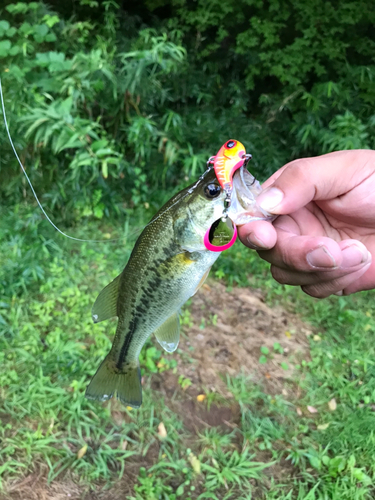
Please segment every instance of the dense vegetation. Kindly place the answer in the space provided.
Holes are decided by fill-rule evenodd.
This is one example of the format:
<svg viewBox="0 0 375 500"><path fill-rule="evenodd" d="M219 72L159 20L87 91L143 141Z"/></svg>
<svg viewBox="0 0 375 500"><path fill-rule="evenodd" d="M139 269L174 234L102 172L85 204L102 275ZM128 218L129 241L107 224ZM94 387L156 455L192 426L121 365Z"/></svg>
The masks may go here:
<svg viewBox="0 0 375 500"><path fill-rule="evenodd" d="M0 137L0 364L0 484L5 498L61 498L56 488L76 499L93 490L93 498L116 499L126 485L121 498L141 500L171 499L368 500L374 497L374 343L375 319L373 292L319 302L271 281L267 265L239 244L220 258L212 275L230 285L262 287L269 303L284 305L312 323L318 333L311 341L311 355L297 367L300 393L292 402L271 393L241 376L227 379L229 397L224 401L206 387L203 403L239 407L239 420L225 428L209 427L196 434L184 426L180 415L151 388L152 377L179 371L174 356L165 356L151 341L141 355L142 369L145 376L145 404L139 412L84 400L84 388L110 345L111 326L103 324L92 326L89 310L98 291L117 274L128 258L136 230L167 197L203 170L206 161L228 137L239 138L253 155L251 167L261 180L285 162L299 156L315 155L338 149L375 148L375 3L371 0L300 0L296 1L224 0L128 0L124 2L87 0L15 3L5 0L0 10L0 45L1 77L8 120L15 146L46 209L73 236L98 239L129 236L118 244L79 244L63 239L42 219L8 143L4 125ZM179 399L188 400L189 379L179 379ZM272 362L272 353L259 352L261 362ZM187 309L183 317L187 327L192 320ZM168 434L162 438L159 424L164 423ZM327 405L334 398L337 408Z"/></svg>
<svg viewBox="0 0 375 500"><path fill-rule="evenodd" d="M3 84L11 132L36 188L50 208L66 218L113 216L138 204L152 200L160 189L174 186L201 171L207 158L230 136L239 138L254 156L252 168L262 178L290 159L339 149L375 147L375 93L374 36L375 6L371 0L315 1L204 0L193 2L173 0L151 0L144 2L127 2L121 7L112 0L103 1L81 0L77 2L55 2L53 9L40 2L10 4L2 10L0 26L0 51ZM1 134L1 196L12 201L23 195L23 182L6 137Z"/></svg>

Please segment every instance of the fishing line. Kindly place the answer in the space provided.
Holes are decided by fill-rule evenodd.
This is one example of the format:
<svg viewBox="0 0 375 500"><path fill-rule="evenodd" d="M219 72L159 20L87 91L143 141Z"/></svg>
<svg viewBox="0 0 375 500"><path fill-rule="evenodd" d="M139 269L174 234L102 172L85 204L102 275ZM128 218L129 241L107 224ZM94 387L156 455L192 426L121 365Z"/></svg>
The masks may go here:
<svg viewBox="0 0 375 500"><path fill-rule="evenodd" d="M2 88L1 77L0 78L0 96L4 121L8 138L14 154L23 172L40 209L47 220L61 235L69 239L80 242L92 242L109 243L119 241L125 237L110 239L101 239L97 240L91 239L83 239L74 237L67 234L58 228L50 218L43 207L37 195L29 177L18 155L11 136L8 125L6 114ZM189 194L191 194L198 185L200 181L205 177L206 171L192 187L186 192L184 196L178 198L174 203L151 220L143 229L147 227L150 223L155 221L158 219ZM127 236L129 237L139 232L139 230Z"/></svg>
<svg viewBox="0 0 375 500"><path fill-rule="evenodd" d="M163 211L158 215L153 218L152 219L145 227L146 228L151 222L155 222L157 220L168 211L172 208L179 202L183 200L184 198L190 194L192 194L199 184L204 178L207 173L212 169L208 168L199 178L197 182L190 188L187 191L181 198L176 195L177 196L177 200L170 206L167 209Z"/></svg>
<svg viewBox="0 0 375 500"><path fill-rule="evenodd" d="M47 214L42 205L36 193L29 177L18 155L15 147L11 137L7 121L1 81L0 77L0 95L2 108L2 112L4 120L6 130L8 138L14 154L25 176L40 209L47 220L60 234L72 240L82 242L101 242L108 243L118 241L123 238L93 240L95 239L83 239L74 237L67 234L58 228L50 218Z"/></svg>

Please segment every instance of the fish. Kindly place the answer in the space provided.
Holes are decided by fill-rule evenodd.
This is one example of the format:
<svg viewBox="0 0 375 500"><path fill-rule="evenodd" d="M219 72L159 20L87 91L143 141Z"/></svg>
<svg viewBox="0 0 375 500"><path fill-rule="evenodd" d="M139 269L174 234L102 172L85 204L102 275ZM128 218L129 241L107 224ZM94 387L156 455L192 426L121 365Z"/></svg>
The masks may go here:
<svg viewBox="0 0 375 500"><path fill-rule="evenodd" d="M177 349L180 334L179 311L183 305L203 284L210 270L220 253L207 250L203 243L205 232L222 216L224 209L225 192L219 184L212 168L196 182L173 197L153 218L143 231L137 241L127 264L122 272L101 291L92 308L92 318L96 323L118 316L118 322L112 348L100 366L86 389L86 397L90 399L104 401L116 396L124 405L139 408L142 402L141 374L139 364L139 354L148 337L153 333L161 346L169 353ZM215 244L215 230L210 238ZM219 241L224 235L219 234Z"/></svg>
<svg viewBox="0 0 375 500"><path fill-rule="evenodd" d="M118 320L115 336L110 351L100 365L88 386L85 394L88 399L104 401L116 396L124 405L139 409L142 403L142 390L139 354L148 337L153 333L161 346L168 352L174 352L178 347L180 334L179 311L186 301L196 293L205 281L211 268L223 249L233 244L237 233L235 224L239 221L249 221L253 215L257 219L271 217L256 206L256 197L261 193L261 187L245 167L244 161L237 165L245 152L241 150L239 157L237 150L232 153L236 156L233 170L233 160L228 152L230 177L218 179L216 169L211 167L193 184L172 197L151 220L138 238L127 264L122 272L101 291L92 308L92 317L95 324L117 316ZM231 203L228 210L228 178L230 182Z"/></svg>

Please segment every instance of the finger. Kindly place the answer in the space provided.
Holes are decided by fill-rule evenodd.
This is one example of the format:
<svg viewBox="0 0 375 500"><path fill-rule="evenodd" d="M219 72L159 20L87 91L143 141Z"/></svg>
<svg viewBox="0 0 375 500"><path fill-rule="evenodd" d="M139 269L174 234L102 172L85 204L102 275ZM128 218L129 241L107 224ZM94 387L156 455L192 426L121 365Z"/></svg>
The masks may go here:
<svg viewBox="0 0 375 500"><path fill-rule="evenodd" d="M238 228L238 232L241 242L245 245L251 248L260 249L270 249L275 246L277 238L276 230L272 224L268 222L264 221L253 221L242 226Z"/></svg>
<svg viewBox="0 0 375 500"><path fill-rule="evenodd" d="M291 232L278 229L277 233L278 237L275 247L270 250L258 252L261 258L277 267L285 270L312 273L321 270L332 270L339 267L342 262L342 253L339 244L332 239L327 237L301 236L289 233Z"/></svg>
<svg viewBox="0 0 375 500"><path fill-rule="evenodd" d="M359 291L370 290L374 289L375 285L375 260L372 260L371 264L367 271L349 285L346 286L342 291L342 295L349 295Z"/></svg>
<svg viewBox="0 0 375 500"><path fill-rule="evenodd" d="M267 212L275 214L286 214L294 212L313 200L328 200L345 194L374 173L373 165L375 161L375 151L367 150L353 150L351 151L340 151L317 157L296 160L286 165L264 184L269 187L257 198L258 205ZM271 178L274 182L271 185Z"/></svg>
<svg viewBox="0 0 375 500"><path fill-rule="evenodd" d="M316 298L325 298L333 294L336 294L350 286L354 282L367 272L371 265L371 262L355 272L346 275L338 279L313 285L302 286L302 290L309 295Z"/></svg>
<svg viewBox="0 0 375 500"><path fill-rule="evenodd" d="M271 266L271 271L273 278L281 284L304 286L318 284L326 282L333 281L355 272L367 265L371 260L371 255L364 246L356 240L345 240L339 243L342 253L342 262L340 267L332 270L329 269L315 272L300 272L283 269L275 266Z"/></svg>
<svg viewBox="0 0 375 500"><path fill-rule="evenodd" d="M281 173L287 168L289 164L286 164L278 170L271 175L265 182L261 184L261 186L264 190L272 185L279 176L280 178Z"/></svg>

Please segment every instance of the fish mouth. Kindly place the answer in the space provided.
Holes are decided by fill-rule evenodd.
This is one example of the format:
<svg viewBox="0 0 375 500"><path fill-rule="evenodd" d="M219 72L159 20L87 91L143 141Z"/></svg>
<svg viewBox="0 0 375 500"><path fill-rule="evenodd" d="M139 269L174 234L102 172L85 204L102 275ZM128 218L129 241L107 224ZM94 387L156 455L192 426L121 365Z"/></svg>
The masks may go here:
<svg viewBox="0 0 375 500"><path fill-rule="evenodd" d="M277 216L264 211L257 203L257 198L263 191L259 183L251 173L247 170L245 166L241 166L235 172L233 176L233 186L231 196L231 203L227 213L227 219L221 218L215 221L206 232L204 238L204 244L207 250L215 252L221 252L231 247L236 240L237 234L237 226L243 225L249 222L261 220L272 222Z"/></svg>
<svg viewBox="0 0 375 500"><path fill-rule="evenodd" d="M265 211L257 204L257 198L263 191L259 183L251 173L247 170L244 165L236 170L233 176L233 188L231 196L231 204L229 208L228 215L235 225L242 225L252 221L260 220L271 221L277 217Z"/></svg>

